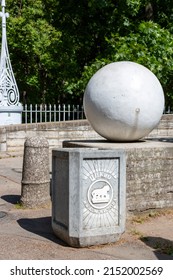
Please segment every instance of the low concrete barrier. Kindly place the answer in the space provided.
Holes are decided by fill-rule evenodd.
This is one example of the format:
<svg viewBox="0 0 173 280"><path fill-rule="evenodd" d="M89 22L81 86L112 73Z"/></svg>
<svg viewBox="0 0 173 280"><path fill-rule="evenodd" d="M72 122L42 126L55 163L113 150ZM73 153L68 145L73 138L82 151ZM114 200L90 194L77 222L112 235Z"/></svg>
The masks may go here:
<svg viewBox="0 0 173 280"><path fill-rule="evenodd" d="M86 139L101 138L91 127L86 120L77 121L70 121L56 122L46 123L28 124L14 125L4 126L0 126L0 151L9 152L15 151L19 151L23 150L25 141L27 137L33 137L37 136L40 137L44 137L48 140L50 148L57 147L62 147L62 142L65 140L81 140Z"/></svg>
<svg viewBox="0 0 173 280"><path fill-rule="evenodd" d="M57 147L62 147L62 142L65 140L78 140L99 139L103 139L92 129L87 120L78 120L76 121L71 121L55 122L45 123L25 124L4 126L0 126L0 151L10 152L13 151L19 151L23 150L24 144L27 137L33 137L35 136L44 137L48 140L50 148ZM162 116L162 118L157 128L152 131L148 136L155 137L173 137L173 115L171 114L169 115L167 114Z"/></svg>

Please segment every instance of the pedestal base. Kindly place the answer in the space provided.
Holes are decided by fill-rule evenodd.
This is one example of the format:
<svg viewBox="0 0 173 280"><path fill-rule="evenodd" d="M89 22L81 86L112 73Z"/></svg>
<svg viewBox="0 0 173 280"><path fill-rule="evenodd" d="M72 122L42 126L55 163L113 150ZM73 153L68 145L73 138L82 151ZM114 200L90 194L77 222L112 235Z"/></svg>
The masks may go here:
<svg viewBox="0 0 173 280"><path fill-rule="evenodd" d="M17 106L0 106L0 125L6 125L21 124L22 122L22 114L23 108L21 104Z"/></svg>

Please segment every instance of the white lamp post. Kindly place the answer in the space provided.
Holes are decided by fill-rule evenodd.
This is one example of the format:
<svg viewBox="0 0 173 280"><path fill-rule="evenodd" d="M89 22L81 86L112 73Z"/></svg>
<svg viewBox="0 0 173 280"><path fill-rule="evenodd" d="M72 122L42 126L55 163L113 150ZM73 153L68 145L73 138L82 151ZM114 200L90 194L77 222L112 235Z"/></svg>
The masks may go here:
<svg viewBox="0 0 173 280"><path fill-rule="evenodd" d="M5 0L1 0L2 12L1 10L0 15L2 18L2 42L1 47L0 68L0 125L19 124L21 123L21 117L23 108L20 102L19 101L19 96L20 98L19 91L17 85L12 68L10 60L7 42L6 29L6 20L9 16L9 14L5 12L5 9L6 5Z"/></svg>

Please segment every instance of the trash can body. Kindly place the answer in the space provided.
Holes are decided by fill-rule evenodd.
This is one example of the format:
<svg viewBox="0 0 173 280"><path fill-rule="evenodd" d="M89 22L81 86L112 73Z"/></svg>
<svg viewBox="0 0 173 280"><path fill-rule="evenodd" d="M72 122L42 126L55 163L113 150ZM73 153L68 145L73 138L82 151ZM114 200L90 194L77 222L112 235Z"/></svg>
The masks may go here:
<svg viewBox="0 0 173 280"><path fill-rule="evenodd" d="M71 148L67 149L53 150L52 159L52 226L55 234L71 246L76 247L83 247L92 245L103 244L117 241L125 229L125 221L126 205L125 201L126 193L126 172L125 155L122 150L77 149Z"/></svg>

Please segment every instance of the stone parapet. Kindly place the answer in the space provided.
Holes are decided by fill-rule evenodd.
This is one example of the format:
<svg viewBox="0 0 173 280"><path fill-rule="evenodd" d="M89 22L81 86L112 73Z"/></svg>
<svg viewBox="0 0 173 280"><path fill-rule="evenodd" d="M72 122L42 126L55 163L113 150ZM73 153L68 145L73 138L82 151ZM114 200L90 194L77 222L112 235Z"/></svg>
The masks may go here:
<svg viewBox="0 0 173 280"><path fill-rule="evenodd" d="M78 121L68 121L58 122L44 123L26 124L14 125L4 126L0 126L0 151L5 151L7 152L23 150L24 144L27 137L43 136L48 140L50 148L61 147L64 140L81 139L87 139L91 138L92 139L96 138L100 139L101 138L91 127L86 120L82 120Z"/></svg>
<svg viewBox="0 0 173 280"><path fill-rule="evenodd" d="M12 152L15 151L23 151L24 143L27 137L42 136L48 140L50 148L62 147L62 142L66 140L73 140L104 139L96 133L89 124L87 120L79 120L75 121L71 121L55 122L46 123L24 124L4 126L0 126L0 151ZM164 114L157 128L152 131L147 137L149 138L168 137L173 138L173 115Z"/></svg>

